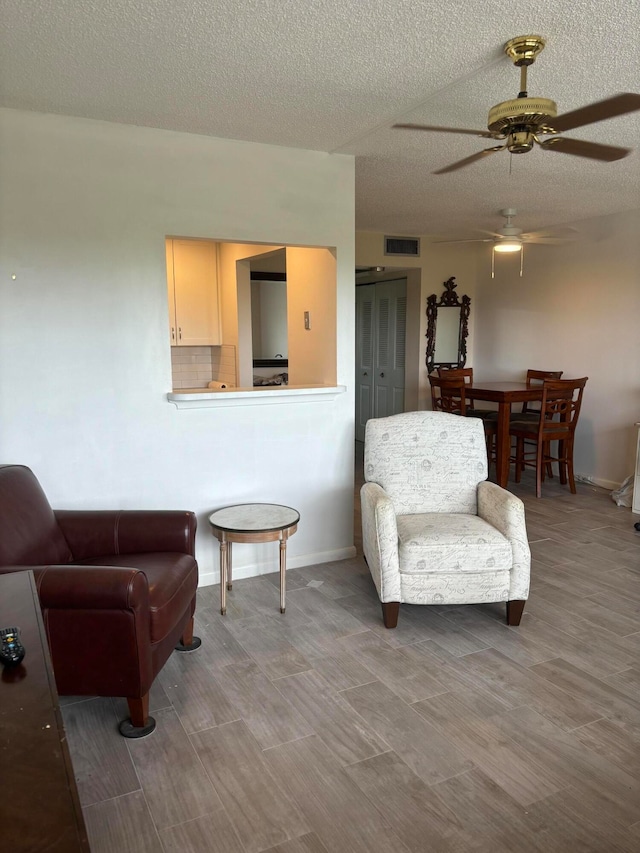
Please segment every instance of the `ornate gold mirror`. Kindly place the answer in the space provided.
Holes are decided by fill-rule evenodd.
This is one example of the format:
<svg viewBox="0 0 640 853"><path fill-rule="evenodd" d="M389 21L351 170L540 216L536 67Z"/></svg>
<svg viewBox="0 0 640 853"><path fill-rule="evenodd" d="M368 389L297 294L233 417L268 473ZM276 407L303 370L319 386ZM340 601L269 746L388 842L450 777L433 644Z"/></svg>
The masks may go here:
<svg viewBox="0 0 640 853"><path fill-rule="evenodd" d="M468 335L468 321L470 310L470 297L463 295L460 299L456 291L455 277L452 277L444 282L445 289L439 300L435 293L427 297L427 334L426 365L429 374L438 367L456 368L465 366L467 353L466 342Z"/></svg>

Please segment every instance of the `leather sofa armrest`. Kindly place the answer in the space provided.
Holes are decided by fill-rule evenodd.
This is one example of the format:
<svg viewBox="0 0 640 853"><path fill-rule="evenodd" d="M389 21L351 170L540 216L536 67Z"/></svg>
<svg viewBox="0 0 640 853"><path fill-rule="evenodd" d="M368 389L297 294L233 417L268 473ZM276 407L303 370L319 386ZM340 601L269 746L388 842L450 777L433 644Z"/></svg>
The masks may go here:
<svg viewBox="0 0 640 853"><path fill-rule="evenodd" d="M56 510L54 515L76 561L111 554L126 554L150 552L165 552L184 553L195 557L196 515L188 511L135 511Z"/></svg>
<svg viewBox="0 0 640 853"><path fill-rule="evenodd" d="M79 566L52 565L22 568L33 568L39 597L42 609L87 610L127 610L149 613L149 595L147 578L144 572L133 568L101 566Z"/></svg>

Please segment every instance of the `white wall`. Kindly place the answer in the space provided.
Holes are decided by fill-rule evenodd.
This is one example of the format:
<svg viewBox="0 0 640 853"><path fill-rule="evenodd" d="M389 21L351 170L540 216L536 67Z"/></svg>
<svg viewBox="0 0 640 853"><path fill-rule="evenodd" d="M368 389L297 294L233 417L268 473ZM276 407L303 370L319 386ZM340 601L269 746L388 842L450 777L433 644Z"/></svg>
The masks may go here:
<svg viewBox="0 0 640 853"><path fill-rule="evenodd" d="M289 362L289 380L292 385L309 384L334 385L336 373L336 321L335 255L330 249L311 249L287 248L287 315ZM304 315L307 310L310 318L309 329L305 328ZM353 308L355 305L355 288L352 292Z"/></svg>
<svg viewBox="0 0 640 853"><path fill-rule="evenodd" d="M189 508L199 515L197 554L204 583L217 580L218 558L205 518L215 507L246 501L275 501L300 509L301 523L288 548L290 567L351 554L353 541L354 337L354 174L353 158L4 109L0 114L0 240L0 461L25 463L33 468L55 507ZM164 241L166 234L246 242L337 247L337 379L349 389L333 401L253 407L179 410L165 400L171 385ZM277 547L272 544L234 548L236 576L277 568Z"/></svg>
<svg viewBox="0 0 640 853"><path fill-rule="evenodd" d="M475 319L475 371L480 378L522 378L528 368L563 370L565 379L589 376L576 435L575 470L607 488L613 487L634 471L636 429L632 426L640 416L640 210L574 223L579 231L579 241L561 246L531 245L525 247L523 278L519 278L519 260L509 256L495 257L496 278L490 279L489 248L481 248Z"/></svg>

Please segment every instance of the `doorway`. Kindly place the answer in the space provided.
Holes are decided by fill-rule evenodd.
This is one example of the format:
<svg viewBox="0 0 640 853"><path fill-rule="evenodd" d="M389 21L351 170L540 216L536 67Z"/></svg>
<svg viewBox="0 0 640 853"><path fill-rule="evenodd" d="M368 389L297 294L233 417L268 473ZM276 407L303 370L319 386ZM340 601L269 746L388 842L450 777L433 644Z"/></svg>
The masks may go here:
<svg viewBox="0 0 640 853"><path fill-rule="evenodd" d="M364 442L365 426L370 417L383 417L403 412L405 400L406 327L407 313L407 278L400 278L391 280L360 285L356 285L356 440Z"/></svg>

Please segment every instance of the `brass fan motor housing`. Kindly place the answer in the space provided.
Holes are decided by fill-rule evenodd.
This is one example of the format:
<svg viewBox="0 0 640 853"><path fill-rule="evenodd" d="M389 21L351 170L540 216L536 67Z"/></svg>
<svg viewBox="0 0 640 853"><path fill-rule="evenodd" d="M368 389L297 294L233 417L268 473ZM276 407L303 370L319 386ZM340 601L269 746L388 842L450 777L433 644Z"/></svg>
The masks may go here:
<svg viewBox="0 0 640 853"><path fill-rule="evenodd" d="M544 38L538 35L525 35L516 37L510 40L505 44L504 49L505 53L510 57L514 64L519 67L531 65L545 46L546 42Z"/></svg>
<svg viewBox="0 0 640 853"><path fill-rule="evenodd" d="M513 130L528 129L533 132L544 132L544 129L552 130L552 121L557 115L557 106L555 102L549 99L536 97L528 98L514 99L497 104L490 109L488 117L488 128L491 132L501 135L506 135Z"/></svg>

